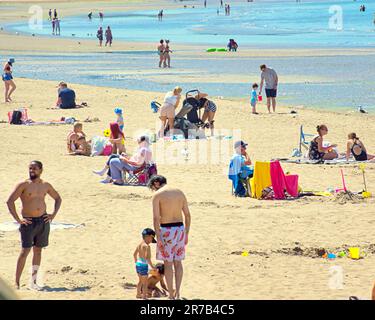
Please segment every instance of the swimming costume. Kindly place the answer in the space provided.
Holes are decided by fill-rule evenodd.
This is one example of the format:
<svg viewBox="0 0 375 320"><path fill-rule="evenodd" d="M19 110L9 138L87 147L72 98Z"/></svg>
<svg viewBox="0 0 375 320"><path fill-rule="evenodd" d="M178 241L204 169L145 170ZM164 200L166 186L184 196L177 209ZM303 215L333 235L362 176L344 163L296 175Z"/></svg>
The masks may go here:
<svg viewBox="0 0 375 320"><path fill-rule="evenodd" d="M206 103L205 111L207 112L211 111L212 112L216 112L217 108L215 103L213 101L209 100L208 101L207 105Z"/></svg>
<svg viewBox="0 0 375 320"><path fill-rule="evenodd" d="M367 152L363 150L362 146L356 142L354 142L351 148L351 151L356 161L367 161L368 157L367 156ZM355 146L359 146L361 150L361 153L358 155L354 153L354 148ZM356 139L355 141L357 141Z"/></svg>
<svg viewBox="0 0 375 320"><path fill-rule="evenodd" d="M180 223L161 224L160 232L160 236L162 244L160 245L158 242L157 248L156 259L170 262L183 260L185 257L185 229L183 223L179 222Z"/></svg>
<svg viewBox="0 0 375 320"><path fill-rule="evenodd" d="M148 276L148 264L144 258L139 258L137 262L136 263L136 272L141 276Z"/></svg>
<svg viewBox="0 0 375 320"><path fill-rule="evenodd" d="M309 155L309 159L312 160L323 160L324 155L325 153L323 152L319 152L318 145L317 141L316 143L316 138L318 137L315 137L310 143Z"/></svg>
<svg viewBox="0 0 375 320"><path fill-rule="evenodd" d="M21 225L19 229L21 236L22 248L30 248L34 246L39 247L47 247L48 243L50 228L50 223L45 223L44 218L47 215L45 214L40 217L32 218L28 218L33 223L25 225Z"/></svg>
<svg viewBox="0 0 375 320"><path fill-rule="evenodd" d="M2 76L2 80L4 81L8 81L13 79L13 78L12 74L8 73L4 73Z"/></svg>

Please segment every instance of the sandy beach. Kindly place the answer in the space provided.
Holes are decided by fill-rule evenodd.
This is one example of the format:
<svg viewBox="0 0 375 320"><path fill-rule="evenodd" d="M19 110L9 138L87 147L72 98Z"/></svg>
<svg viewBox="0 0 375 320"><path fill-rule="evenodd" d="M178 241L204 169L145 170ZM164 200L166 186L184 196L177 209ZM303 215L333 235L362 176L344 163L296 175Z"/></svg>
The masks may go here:
<svg viewBox="0 0 375 320"><path fill-rule="evenodd" d="M231 195L231 184L227 177L228 158L232 153L233 140L221 140L223 150L210 153L208 163L189 162L177 164L159 160L158 171L167 177L168 183L182 189L188 198L192 216L191 236L186 255L182 296L188 299L347 299L352 294L369 299L374 280L373 266L375 262L374 209L374 197L354 203L339 204L331 197L306 197L289 201L263 201L247 198L236 198ZM56 100L56 82L52 81L19 78L15 72L16 89L12 103L0 103L0 127L3 139L3 150L0 163L0 223L12 220L5 203L17 182L28 178L28 165L31 160L41 160L44 165L43 179L53 184L62 197L63 205L55 221L85 225L81 228L51 231L49 247L43 251L42 270L46 291L36 292L27 289L31 261L29 257L18 296L23 299L135 299L137 278L132 255L144 228L152 226L151 191L144 187L104 185L92 170L103 168L105 157L76 157L66 155L66 137L71 125L10 126L7 122L7 112L20 107L28 108L29 117L35 121L49 121L67 117L74 117L79 120L98 117L100 122L84 123L84 131L89 138L101 134L115 118L113 108L120 106L124 109L126 147L131 153L136 147L136 136L143 132L154 132L158 117L150 111L150 100L162 100L165 92L150 92L83 85L67 82L76 91L78 102L85 101L90 107L74 110L49 110ZM286 105L278 107L278 113L269 115L264 104L258 106L259 116L251 116L248 98L220 99L213 97L219 109L214 122L219 133L230 134L240 129L241 139L249 143L249 153L252 160L267 161L272 159L289 157L293 148L298 146L299 126L303 125L307 133L315 133L316 125L324 123L329 129L327 140L338 145L340 152L345 152L347 134L354 131L365 143L370 154L375 154L375 127L373 114L327 111L323 104L320 109L297 108ZM362 174L356 164L330 165L282 164L284 171L299 174L299 184L303 190L325 191L329 187L341 187L340 169L344 170L347 186L352 191L363 190ZM18 51L37 55L46 52L97 52L97 43L87 40L78 45L76 40L23 36L0 32L0 50L2 57ZM14 278L15 266L20 247L19 232L0 232L0 277L12 286ZM338 258L332 261L314 256L315 250L321 248L333 251L357 245L367 254L363 259ZM280 56L309 55L312 51L286 49L277 51L243 50L238 57L276 54ZM6 3L16 6L12 11L0 11L0 21L14 21L24 14L24 3L13 1ZM75 10L89 10L89 2L66 2L57 4L63 14L71 14ZM315 55L360 54L373 54L371 49L346 50L316 49ZM156 44L146 43L128 44L123 42L110 50L153 50ZM366 178L369 191L375 192L375 162L366 166ZM343 287L335 290L331 285L334 267L343 269ZM184 142L167 142L166 149L180 156ZM195 59L205 58L198 45L188 54ZM99 7L121 7L118 2L109 1ZM125 9L139 8L139 4L131 2ZM188 55L182 46L177 47L182 51L176 55ZM214 138L205 143L211 151ZM185 89L181 78L181 83L172 81L171 88L179 84ZM141 5L150 8L154 5L149 1ZM40 2L47 7L54 7L54 3ZM241 256L242 251L250 251L248 256ZM52 201L48 199L48 209L52 209ZM151 248L155 261L155 247Z"/></svg>

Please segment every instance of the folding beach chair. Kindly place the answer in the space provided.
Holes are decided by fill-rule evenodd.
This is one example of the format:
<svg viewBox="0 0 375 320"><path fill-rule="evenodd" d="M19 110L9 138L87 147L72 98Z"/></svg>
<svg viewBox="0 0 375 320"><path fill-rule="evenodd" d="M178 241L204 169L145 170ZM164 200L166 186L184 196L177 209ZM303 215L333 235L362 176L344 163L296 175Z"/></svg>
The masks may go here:
<svg viewBox="0 0 375 320"><path fill-rule="evenodd" d="M229 172L228 177L232 182L232 195L238 196L241 197L247 197L251 196L250 179L252 176L252 174L248 175L248 172L244 172L234 164L234 162L232 158L229 165ZM243 176L245 175L246 177Z"/></svg>
<svg viewBox="0 0 375 320"><path fill-rule="evenodd" d="M312 134L308 134L304 133L303 129L303 125L301 125L300 128L299 145L299 151L301 155L302 153L302 147L303 147L307 150L308 150L310 143L310 141L306 141L306 137L311 137L315 136Z"/></svg>
<svg viewBox="0 0 375 320"><path fill-rule="evenodd" d="M146 186L149 180L153 175L157 174L157 169L156 164L148 164L142 166L135 171L131 173L126 171L124 171L124 180L125 184L129 185L138 186Z"/></svg>

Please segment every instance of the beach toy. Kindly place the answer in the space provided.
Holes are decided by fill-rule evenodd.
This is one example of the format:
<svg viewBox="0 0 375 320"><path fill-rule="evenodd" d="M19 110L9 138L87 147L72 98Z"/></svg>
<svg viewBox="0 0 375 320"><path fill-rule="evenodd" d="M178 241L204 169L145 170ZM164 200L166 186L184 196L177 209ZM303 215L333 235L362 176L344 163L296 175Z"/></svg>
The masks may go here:
<svg viewBox="0 0 375 320"><path fill-rule="evenodd" d="M370 198L372 196L371 192L365 191L362 192L362 197L365 198Z"/></svg>
<svg viewBox="0 0 375 320"><path fill-rule="evenodd" d="M107 129L103 131L104 136L106 137L110 137L110 129Z"/></svg>
<svg viewBox="0 0 375 320"><path fill-rule="evenodd" d="M328 257L327 253L324 253L322 257L323 258L327 258Z"/></svg>
<svg viewBox="0 0 375 320"><path fill-rule="evenodd" d="M329 253L328 255L328 259L332 259L332 260L336 258L336 255L332 253Z"/></svg>
<svg viewBox="0 0 375 320"><path fill-rule="evenodd" d="M258 101L261 102L262 102L262 95L258 95Z"/></svg>
<svg viewBox="0 0 375 320"><path fill-rule="evenodd" d="M357 247L352 247L350 248L349 249L349 254L350 258L355 259L359 259L360 257L360 249Z"/></svg>
<svg viewBox="0 0 375 320"><path fill-rule="evenodd" d="M341 173L343 188L343 189L346 193L347 189L346 187L345 180L343 170L344 169L340 169Z"/></svg>
<svg viewBox="0 0 375 320"><path fill-rule="evenodd" d="M225 52L228 50L224 48L219 48L215 50L218 52Z"/></svg>
<svg viewBox="0 0 375 320"><path fill-rule="evenodd" d="M346 253L343 251L342 251L338 253L338 256L341 258L346 256Z"/></svg>
<svg viewBox="0 0 375 320"><path fill-rule="evenodd" d="M210 48L205 51L207 52L216 52L216 48Z"/></svg>
<svg viewBox="0 0 375 320"><path fill-rule="evenodd" d="M246 257L250 254L249 253L248 251L243 251L241 254L241 256Z"/></svg>

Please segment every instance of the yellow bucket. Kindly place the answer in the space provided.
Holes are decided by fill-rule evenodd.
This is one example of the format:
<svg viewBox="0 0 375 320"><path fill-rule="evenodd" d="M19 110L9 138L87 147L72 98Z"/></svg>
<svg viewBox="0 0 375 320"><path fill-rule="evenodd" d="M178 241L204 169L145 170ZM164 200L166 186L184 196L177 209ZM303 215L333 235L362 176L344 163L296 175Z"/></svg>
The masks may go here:
<svg viewBox="0 0 375 320"><path fill-rule="evenodd" d="M356 247L351 247L353 248L349 248L349 254L352 259L359 259L360 257L360 248Z"/></svg>

